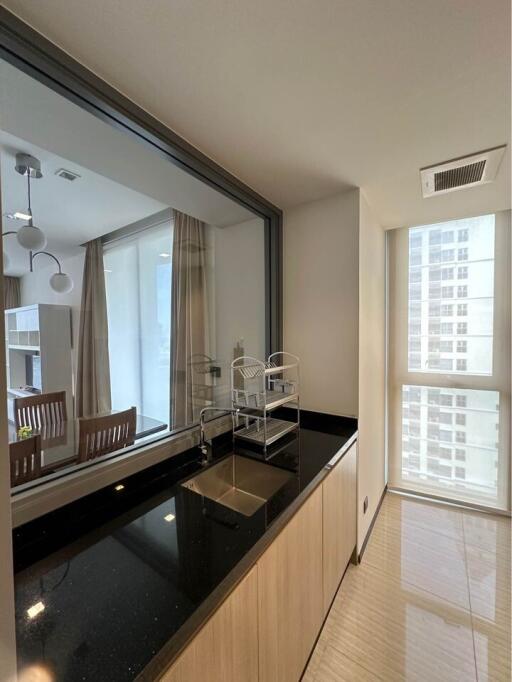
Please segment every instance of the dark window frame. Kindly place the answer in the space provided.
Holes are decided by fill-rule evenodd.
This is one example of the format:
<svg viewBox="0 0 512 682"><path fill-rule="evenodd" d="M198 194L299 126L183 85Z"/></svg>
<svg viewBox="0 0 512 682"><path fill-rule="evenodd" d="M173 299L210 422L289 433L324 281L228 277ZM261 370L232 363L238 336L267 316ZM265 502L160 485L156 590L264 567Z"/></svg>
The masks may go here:
<svg viewBox="0 0 512 682"><path fill-rule="evenodd" d="M282 350L283 327L282 280L282 227L283 217L282 210L257 193L144 110L93 73L5 8L0 6L0 57L22 71L115 128L123 131L170 162L251 211L265 221L265 262L266 284L265 300L266 320L266 354Z"/></svg>

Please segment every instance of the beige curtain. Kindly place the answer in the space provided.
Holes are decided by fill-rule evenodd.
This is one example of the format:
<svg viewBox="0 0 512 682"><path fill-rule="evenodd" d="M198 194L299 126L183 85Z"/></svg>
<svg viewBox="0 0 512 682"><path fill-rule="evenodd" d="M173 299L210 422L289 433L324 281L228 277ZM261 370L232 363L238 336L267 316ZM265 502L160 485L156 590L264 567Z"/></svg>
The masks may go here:
<svg viewBox="0 0 512 682"><path fill-rule="evenodd" d="M203 357L208 356L209 347L208 308L206 264L206 226L203 222L174 210L174 225L172 271L172 306L171 329L172 344L171 361L171 424L174 429L189 425L198 419L201 408L209 402L207 392L212 377L197 369L205 366ZM195 362L195 358L200 358L203 363Z"/></svg>
<svg viewBox="0 0 512 682"><path fill-rule="evenodd" d="M107 312L103 256L103 247L100 238L87 243L83 279L79 335L76 405L78 417L93 415L109 411L111 407L110 372L109 366Z"/></svg>
<svg viewBox="0 0 512 682"><path fill-rule="evenodd" d="M20 307L21 300L20 289L20 280L18 277L4 276L4 309L8 309Z"/></svg>

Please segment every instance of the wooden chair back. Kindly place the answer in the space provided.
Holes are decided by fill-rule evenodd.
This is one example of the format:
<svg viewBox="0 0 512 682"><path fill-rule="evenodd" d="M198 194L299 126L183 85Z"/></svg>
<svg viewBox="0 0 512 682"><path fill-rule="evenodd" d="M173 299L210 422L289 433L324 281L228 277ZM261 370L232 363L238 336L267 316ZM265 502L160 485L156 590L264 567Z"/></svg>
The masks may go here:
<svg viewBox="0 0 512 682"><path fill-rule="evenodd" d="M48 426L61 423L67 421L66 400L66 391L44 393L31 396L16 398L14 400L14 417L16 429L22 426L29 426L35 429L41 429Z"/></svg>
<svg viewBox="0 0 512 682"><path fill-rule="evenodd" d="M136 430L136 407L104 416L79 418L79 435L78 462L84 462L126 447L134 442Z"/></svg>
<svg viewBox="0 0 512 682"><path fill-rule="evenodd" d="M9 444L11 486L13 487L34 479L39 478L41 474L41 439L39 435L35 435L28 438L17 441Z"/></svg>

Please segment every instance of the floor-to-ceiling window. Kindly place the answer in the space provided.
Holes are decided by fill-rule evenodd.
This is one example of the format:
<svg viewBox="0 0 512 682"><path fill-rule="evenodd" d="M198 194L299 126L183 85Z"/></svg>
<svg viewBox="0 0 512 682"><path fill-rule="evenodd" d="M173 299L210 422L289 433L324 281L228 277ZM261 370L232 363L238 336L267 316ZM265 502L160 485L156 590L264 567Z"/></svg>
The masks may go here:
<svg viewBox="0 0 512 682"><path fill-rule="evenodd" d="M109 351L112 405L113 409L125 409L129 404L137 407L137 413L168 423L170 395L170 353L172 225L170 220L160 225L143 230L131 236L123 237L106 244L104 254L109 334Z"/></svg>
<svg viewBox="0 0 512 682"><path fill-rule="evenodd" d="M423 492L497 508L509 507L510 418L510 212L506 212L393 231L389 233L389 435L389 479L392 486Z"/></svg>

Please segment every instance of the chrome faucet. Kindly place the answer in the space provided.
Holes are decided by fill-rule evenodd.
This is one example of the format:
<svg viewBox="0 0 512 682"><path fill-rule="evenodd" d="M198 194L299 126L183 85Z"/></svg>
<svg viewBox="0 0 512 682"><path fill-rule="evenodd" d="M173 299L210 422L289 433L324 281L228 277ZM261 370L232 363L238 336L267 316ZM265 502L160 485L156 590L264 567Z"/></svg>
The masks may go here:
<svg viewBox="0 0 512 682"><path fill-rule="evenodd" d="M200 423L200 437L199 448L203 456L201 462L201 466L206 466L212 462L212 443L205 440L205 428L204 430L205 421L204 416L207 411L214 411L228 413L235 415L241 411L237 408L224 408L212 406L210 407L201 408L199 421Z"/></svg>

